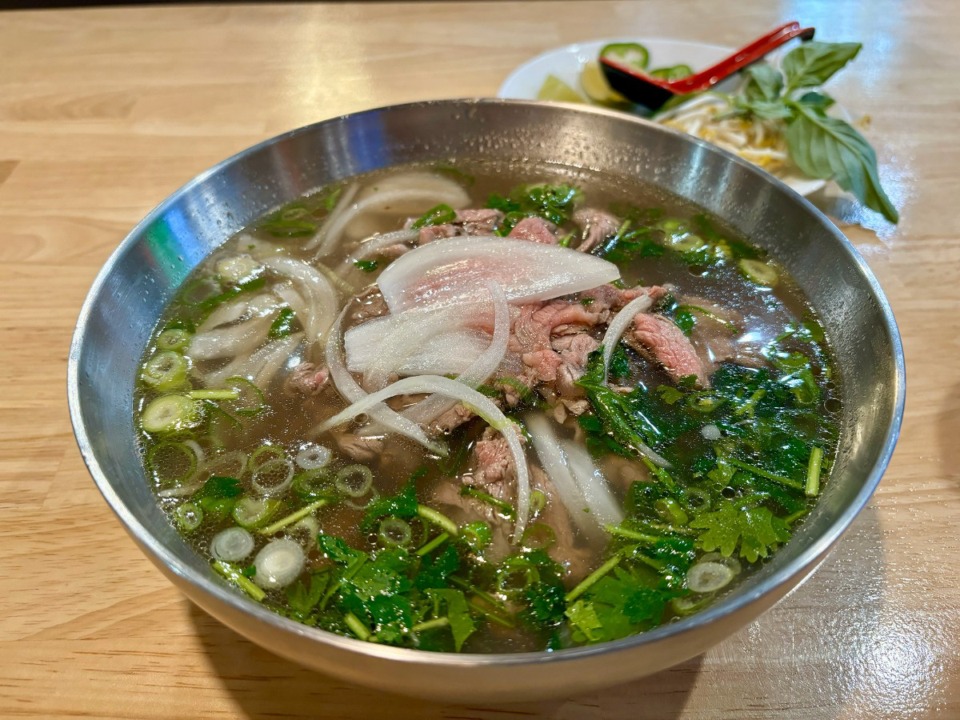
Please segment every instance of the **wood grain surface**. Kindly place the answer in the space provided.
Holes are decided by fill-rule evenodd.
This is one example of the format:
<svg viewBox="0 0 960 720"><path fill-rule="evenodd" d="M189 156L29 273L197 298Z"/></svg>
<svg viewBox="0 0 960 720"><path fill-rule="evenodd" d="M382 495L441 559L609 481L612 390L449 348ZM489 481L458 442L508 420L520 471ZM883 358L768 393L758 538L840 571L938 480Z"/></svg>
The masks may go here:
<svg viewBox="0 0 960 720"><path fill-rule="evenodd" d="M0 12L0 717L491 718L509 716L600 719L960 718L960 486L960 137L956 130L960 101L960 4L946 0L651 2L364 3L110 8ZM512 67L547 48L575 41L621 35L660 36L733 45L794 17L817 28L822 39L863 41L865 49L832 89L849 109L872 117L869 133L902 221L896 229L828 194L818 198L864 255L890 298L904 337L908 372L907 415L896 455L876 496L815 576L759 621L704 655L673 670L601 693L523 706L456 707L390 697L317 675L259 649L194 608L141 555L94 488L73 441L65 400L65 362L75 318L96 271L131 227L167 194L213 163L278 132L331 116L385 104L429 98L492 95Z"/></svg>

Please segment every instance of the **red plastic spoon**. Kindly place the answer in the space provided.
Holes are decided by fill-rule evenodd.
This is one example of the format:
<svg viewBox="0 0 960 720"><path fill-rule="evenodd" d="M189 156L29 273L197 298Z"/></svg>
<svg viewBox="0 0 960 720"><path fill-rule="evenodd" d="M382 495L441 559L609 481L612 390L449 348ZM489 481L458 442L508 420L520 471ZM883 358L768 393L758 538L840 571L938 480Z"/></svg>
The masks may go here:
<svg viewBox="0 0 960 720"><path fill-rule="evenodd" d="M798 22L791 22L781 26L759 38L715 64L701 71L680 79L666 80L650 76L635 68L608 57L600 57L600 64L606 78L612 88L628 99L652 110L658 109L672 97L706 90L738 71L762 58L770 52L797 37L805 41L814 38L814 28L802 28Z"/></svg>

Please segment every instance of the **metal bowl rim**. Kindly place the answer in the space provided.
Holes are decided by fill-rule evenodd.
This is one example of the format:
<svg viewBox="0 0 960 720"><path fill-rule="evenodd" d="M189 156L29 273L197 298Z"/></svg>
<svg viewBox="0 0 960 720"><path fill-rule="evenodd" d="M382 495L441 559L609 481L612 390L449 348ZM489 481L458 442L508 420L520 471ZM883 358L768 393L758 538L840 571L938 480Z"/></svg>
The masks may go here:
<svg viewBox="0 0 960 720"><path fill-rule="evenodd" d="M100 492L133 538L171 571L239 613L252 615L277 631L303 636L348 651L388 660L459 667L506 666L563 662L630 649L693 631L739 611L802 572L830 549L870 499L891 459L900 432L905 404L906 378L902 343L891 307L876 278L856 248L823 212L775 177L711 143L649 121L612 110L566 103L548 103L511 99L471 98L417 102L386 106L329 118L276 135L242 150L195 176L158 204L125 237L99 271L80 310L68 357L67 390L70 418L80 452ZM868 285L878 303L893 350L894 396L893 412L882 448L860 491L834 522L790 563L768 576L749 592L735 592L705 610L678 621L616 641L549 652L473 654L439 653L378 645L302 625L270 611L214 579L196 572L173 554L146 529L117 494L96 460L84 425L79 394L79 362L87 321L100 291L121 256L137 242L141 233L184 194L225 168L275 144L323 125L381 113L428 107L466 108L472 105L550 107L582 114L597 114L620 122L637 123L674 135L711 153L717 153L788 195L831 234Z"/></svg>

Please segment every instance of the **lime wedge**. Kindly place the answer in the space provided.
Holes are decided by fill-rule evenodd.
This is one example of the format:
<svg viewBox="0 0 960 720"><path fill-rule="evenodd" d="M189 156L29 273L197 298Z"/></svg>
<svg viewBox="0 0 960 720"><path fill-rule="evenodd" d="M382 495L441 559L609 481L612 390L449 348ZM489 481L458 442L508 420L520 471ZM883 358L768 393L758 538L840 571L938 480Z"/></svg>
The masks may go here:
<svg viewBox="0 0 960 720"><path fill-rule="evenodd" d="M629 101L610 87L598 63L591 61L584 66L579 79L581 87L589 99L595 102L606 105L615 104L622 104Z"/></svg>
<svg viewBox="0 0 960 720"><path fill-rule="evenodd" d="M537 95L537 100L557 101L579 103L584 103L587 101L570 86L552 74L547 76Z"/></svg>

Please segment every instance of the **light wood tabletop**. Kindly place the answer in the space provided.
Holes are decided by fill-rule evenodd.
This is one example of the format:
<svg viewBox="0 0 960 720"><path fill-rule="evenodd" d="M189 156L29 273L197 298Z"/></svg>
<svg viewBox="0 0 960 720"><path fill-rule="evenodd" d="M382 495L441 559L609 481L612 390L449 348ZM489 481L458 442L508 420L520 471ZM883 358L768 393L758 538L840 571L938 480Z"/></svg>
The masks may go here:
<svg viewBox="0 0 960 720"><path fill-rule="evenodd" d="M168 717L489 718L511 715L557 718L960 718L960 340L960 137L955 128L960 107L960 5L949 0L650 2L367 3L117 7L0 12L0 717L164 718ZM94 487L72 437L65 396L66 356L77 313L98 269L133 225L168 194L213 163L281 131L351 111L420 99L493 95L512 68L544 50L576 41L634 35L736 45L790 18L816 26L820 39L863 41L863 53L832 88L853 115L867 114L884 181L903 218L896 228L839 200L818 199L864 256L889 297L903 335L908 371L907 413L897 451L876 495L814 577L759 620L703 655L669 671L603 692L511 707L439 705L352 687L273 656L216 622L185 600L137 549Z"/></svg>

